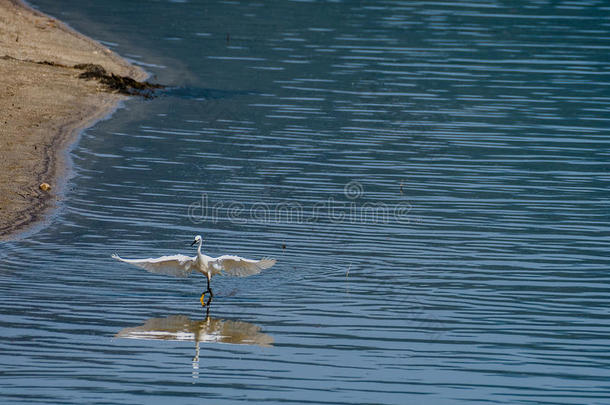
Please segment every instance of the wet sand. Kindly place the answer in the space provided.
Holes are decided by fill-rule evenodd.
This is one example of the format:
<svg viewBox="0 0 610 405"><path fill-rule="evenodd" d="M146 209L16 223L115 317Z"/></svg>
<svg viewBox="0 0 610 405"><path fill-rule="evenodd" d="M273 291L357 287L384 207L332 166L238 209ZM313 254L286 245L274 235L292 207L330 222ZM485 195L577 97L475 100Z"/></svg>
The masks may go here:
<svg viewBox="0 0 610 405"><path fill-rule="evenodd" d="M130 64L100 44L77 33L55 19L31 9L16 0L0 0L0 106L0 205L0 239L9 239L32 224L44 219L57 200L66 168L65 150L76 138L79 132L110 113L125 96L110 92L97 81L78 78L83 71L72 67L78 64L88 63L101 65L109 72L143 81L146 75L144 71ZM47 192L40 188L41 183L48 183L51 188Z"/></svg>

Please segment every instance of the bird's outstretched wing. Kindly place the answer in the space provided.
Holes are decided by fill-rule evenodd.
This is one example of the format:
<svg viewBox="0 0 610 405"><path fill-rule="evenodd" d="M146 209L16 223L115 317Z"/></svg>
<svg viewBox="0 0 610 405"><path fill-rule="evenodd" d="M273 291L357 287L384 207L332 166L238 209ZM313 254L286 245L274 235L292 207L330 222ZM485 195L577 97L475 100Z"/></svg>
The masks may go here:
<svg viewBox="0 0 610 405"><path fill-rule="evenodd" d="M263 270L271 267L276 263L276 259L265 258L258 260L253 260L242 258L238 256L228 255L224 255L214 259L210 264L217 270L224 270L227 274L235 276L247 276L257 274Z"/></svg>
<svg viewBox="0 0 610 405"><path fill-rule="evenodd" d="M143 268L152 273L176 276L177 277L188 277L193 270L196 258L183 255L162 256L158 258L136 259L124 259L113 253L112 257L118 260Z"/></svg>

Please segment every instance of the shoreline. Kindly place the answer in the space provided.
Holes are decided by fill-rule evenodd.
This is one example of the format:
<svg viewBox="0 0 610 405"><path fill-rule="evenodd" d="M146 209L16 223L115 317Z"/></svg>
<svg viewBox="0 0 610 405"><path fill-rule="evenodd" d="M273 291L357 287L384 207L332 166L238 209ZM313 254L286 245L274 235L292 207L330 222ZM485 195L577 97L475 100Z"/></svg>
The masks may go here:
<svg viewBox="0 0 610 405"><path fill-rule="evenodd" d="M0 85L5 89L0 94L0 124L3 128L0 138L0 240L8 240L44 221L55 207L62 194L68 168L67 148L75 142L82 131L112 113L127 96L109 91L96 81L81 78L82 71L73 66L80 64L94 64L102 66L107 72L143 81L147 76L144 70L129 63L102 45L70 28L56 19L31 8L18 0L0 0ZM40 188L41 183L49 183L52 189L45 191Z"/></svg>

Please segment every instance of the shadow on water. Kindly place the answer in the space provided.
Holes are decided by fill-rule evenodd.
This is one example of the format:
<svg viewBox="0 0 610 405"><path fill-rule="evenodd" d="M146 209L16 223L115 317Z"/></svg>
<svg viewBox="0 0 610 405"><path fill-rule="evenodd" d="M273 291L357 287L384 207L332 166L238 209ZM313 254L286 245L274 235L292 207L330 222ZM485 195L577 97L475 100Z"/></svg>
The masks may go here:
<svg viewBox="0 0 610 405"><path fill-rule="evenodd" d="M157 97L174 97L187 100L194 100L198 101L222 99L245 95L256 95L260 92L252 91L242 91L228 90L194 87L169 87L155 93Z"/></svg>

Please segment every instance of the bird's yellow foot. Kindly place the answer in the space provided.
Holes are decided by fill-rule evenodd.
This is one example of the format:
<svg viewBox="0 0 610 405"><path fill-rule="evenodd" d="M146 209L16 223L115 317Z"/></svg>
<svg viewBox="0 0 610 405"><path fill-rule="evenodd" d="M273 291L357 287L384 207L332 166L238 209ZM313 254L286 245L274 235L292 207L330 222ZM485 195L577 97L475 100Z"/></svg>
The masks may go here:
<svg viewBox="0 0 610 405"><path fill-rule="evenodd" d="M202 306L205 306L206 305L204 300L205 298L205 294L204 292L201 296L200 301Z"/></svg>

